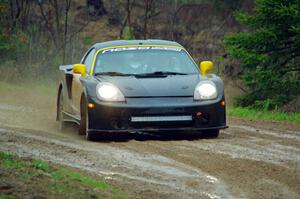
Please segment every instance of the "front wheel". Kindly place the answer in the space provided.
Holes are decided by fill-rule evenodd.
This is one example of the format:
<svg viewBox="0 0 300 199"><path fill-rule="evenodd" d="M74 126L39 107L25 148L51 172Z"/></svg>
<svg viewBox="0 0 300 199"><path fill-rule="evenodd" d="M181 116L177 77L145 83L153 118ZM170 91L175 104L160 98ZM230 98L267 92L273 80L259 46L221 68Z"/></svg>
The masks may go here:
<svg viewBox="0 0 300 199"><path fill-rule="evenodd" d="M96 138L95 134L92 133L88 131L89 125L89 117L86 103L84 101L81 106L81 118L79 128L79 134L81 135L85 135L87 140L92 141L96 139Z"/></svg>
<svg viewBox="0 0 300 199"><path fill-rule="evenodd" d="M219 135L219 129L214 129L210 130L206 130L202 131L202 135L206 138L217 138Z"/></svg>

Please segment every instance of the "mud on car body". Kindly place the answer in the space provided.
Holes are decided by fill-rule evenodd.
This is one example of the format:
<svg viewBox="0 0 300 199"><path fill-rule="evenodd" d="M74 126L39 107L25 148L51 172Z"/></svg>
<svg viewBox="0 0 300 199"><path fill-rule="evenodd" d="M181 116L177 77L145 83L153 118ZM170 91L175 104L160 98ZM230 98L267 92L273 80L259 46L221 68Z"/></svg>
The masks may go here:
<svg viewBox="0 0 300 199"><path fill-rule="evenodd" d="M214 67L211 61L202 61L198 67L183 46L175 42L160 40L118 40L94 44L86 53L79 64L60 66L60 74L57 101L57 119L62 129L66 122L74 122L78 124L80 134L84 134L88 140L93 140L97 135L105 133L142 131L152 132L177 131L183 132L197 131L212 137L217 137L220 129L226 128L224 89L223 81L218 76L206 73Z"/></svg>

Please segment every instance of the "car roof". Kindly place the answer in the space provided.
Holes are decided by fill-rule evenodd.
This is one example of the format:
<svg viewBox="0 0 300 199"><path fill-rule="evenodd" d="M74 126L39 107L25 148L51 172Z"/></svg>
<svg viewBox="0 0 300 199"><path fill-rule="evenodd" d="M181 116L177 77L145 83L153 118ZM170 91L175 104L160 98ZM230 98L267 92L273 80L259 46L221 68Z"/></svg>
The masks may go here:
<svg viewBox="0 0 300 199"><path fill-rule="evenodd" d="M183 47L183 46L176 42L172 41L163 40L153 39L149 39L145 40L116 40L104 42L94 44L93 46L96 50L108 47L118 46L129 45L148 45L146 44L153 45L167 45L174 46Z"/></svg>

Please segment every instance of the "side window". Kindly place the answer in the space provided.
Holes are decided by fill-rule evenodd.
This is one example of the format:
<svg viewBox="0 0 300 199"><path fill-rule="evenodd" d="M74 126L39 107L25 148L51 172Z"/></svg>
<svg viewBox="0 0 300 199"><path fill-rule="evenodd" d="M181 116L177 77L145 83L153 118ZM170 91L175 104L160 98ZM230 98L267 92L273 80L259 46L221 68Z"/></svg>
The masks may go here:
<svg viewBox="0 0 300 199"><path fill-rule="evenodd" d="M95 49L92 49L85 57L83 63L84 64L87 66L87 72L89 73L91 68L95 52Z"/></svg>

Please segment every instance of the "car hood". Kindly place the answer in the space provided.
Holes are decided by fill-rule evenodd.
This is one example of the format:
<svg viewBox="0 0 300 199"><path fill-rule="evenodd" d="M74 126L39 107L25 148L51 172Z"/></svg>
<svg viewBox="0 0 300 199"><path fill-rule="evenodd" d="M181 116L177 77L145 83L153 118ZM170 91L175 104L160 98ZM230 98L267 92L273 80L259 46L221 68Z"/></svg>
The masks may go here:
<svg viewBox="0 0 300 199"><path fill-rule="evenodd" d="M171 75L164 77L157 77L137 78L133 76L99 76L95 78L101 82L108 82L118 87L125 96L126 97L162 97L185 96L193 96L195 87L200 80L201 76L197 74L191 75Z"/></svg>

